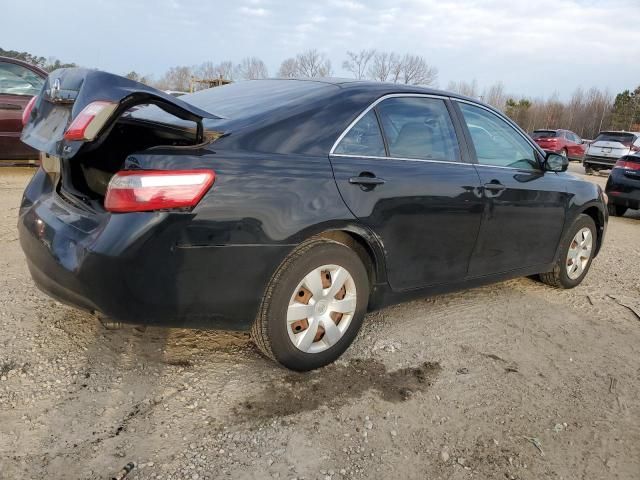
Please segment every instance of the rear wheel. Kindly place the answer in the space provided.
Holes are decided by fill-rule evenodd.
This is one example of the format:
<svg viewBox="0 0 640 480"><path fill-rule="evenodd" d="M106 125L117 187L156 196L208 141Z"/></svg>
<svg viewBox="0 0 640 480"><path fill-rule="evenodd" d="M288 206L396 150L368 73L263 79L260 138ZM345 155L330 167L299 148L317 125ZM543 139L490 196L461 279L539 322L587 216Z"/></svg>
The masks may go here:
<svg viewBox="0 0 640 480"><path fill-rule="evenodd" d="M580 284L586 275L590 267L595 249L597 237L596 227L592 217L582 213L567 232L561 244L559 259L552 271L540 274L540 279L549 285L559 288L572 288Z"/></svg>
<svg viewBox="0 0 640 480"><path fill-rule="evenodd" d="M321 367L334 361L346 350L356 336L365 315L369 293L369 281L366 269L357 253L343 244L329 239L313 239L304 243L293 252L276 271L265 293L260 310L252 328L252 339L264 354L288 368L299 371L306 371Z"/></svg>
<svg viewBox="0 0 640 480"><path fill-rule="evenodd" d="M623 216L626 212L628 208L629 207L619 205L611 204L612 203L608 204L608 210L610 215L613 216Z"/></svg>
<svg viewBox="0 0 640 480"><path fill-rule="evenodd" d="M591 175L594 173L593 169L590 164L586 163L584 163L585 174L587 175Z"/></svg>

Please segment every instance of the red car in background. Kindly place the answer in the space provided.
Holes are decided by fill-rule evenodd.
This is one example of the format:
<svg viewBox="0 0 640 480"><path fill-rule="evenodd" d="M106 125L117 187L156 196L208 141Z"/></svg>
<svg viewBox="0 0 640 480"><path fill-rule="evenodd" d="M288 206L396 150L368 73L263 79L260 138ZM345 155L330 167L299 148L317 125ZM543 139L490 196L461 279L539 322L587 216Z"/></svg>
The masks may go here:
<svg viewBox="0 0 640 480"><path fill-rule="evenodd" d="M45 71L31 64L12 58L0 57L0 161L10 161L14 163L26 160L37 160L39 155L37 151L23 143L20 139L22 128L22 114L25 107L31 98L39 93L47 75Z"/></svg>
<svg viewBox="0 0 640 480"><path fill-rule="evenodd" d="M534 131L531 135L533 139L540 147L546 151L553 152L575 160L582 160L586 149L586 145L582 139L576 134L568 130L556 129L542 129Z"/></svg>

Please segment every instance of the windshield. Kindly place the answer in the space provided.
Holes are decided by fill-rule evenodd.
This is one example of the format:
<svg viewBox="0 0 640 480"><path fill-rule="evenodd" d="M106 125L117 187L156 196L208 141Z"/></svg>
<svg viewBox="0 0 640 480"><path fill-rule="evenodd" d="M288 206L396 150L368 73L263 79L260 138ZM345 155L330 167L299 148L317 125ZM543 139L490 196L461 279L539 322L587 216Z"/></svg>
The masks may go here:
<svg viewBox="0 0 640 480"><path fill-rule="evenodd" d="M602 132L596 137L595 142L603 141L614 142L618 142L628 147L632 145L635 139L635 135L631 133L621 132Z"/></svg>
<svg viewBox="0 0 640 480"><path fill-rule="evenodd" d="M558 135L556 131L544 130L538 130L533 132L532 137L533 139L550 138L554 138L558 137Z"/></svg>

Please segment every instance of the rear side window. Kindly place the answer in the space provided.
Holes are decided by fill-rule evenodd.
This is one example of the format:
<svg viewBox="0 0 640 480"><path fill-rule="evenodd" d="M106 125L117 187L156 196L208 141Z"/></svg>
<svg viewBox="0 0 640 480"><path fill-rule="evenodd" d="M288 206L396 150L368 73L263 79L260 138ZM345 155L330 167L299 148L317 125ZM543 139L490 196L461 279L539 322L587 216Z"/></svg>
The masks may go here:
<svg viewBox="0 0 640 480"><path fill-rule="evenodd" d="M341 154L359 156L378 156L382 157L386 156L381 131L374 111L371 110L361 118L348 132L335 149L334 153Z"/></svg>
<svg viewBox="0 0 640 480"><path fill-rule="evenodd" d="M454 128L444 101L439 99L415 97L400 97L385 100L376 107L379 114L391 157L425 159L445 161L459 161L460 156L458 143Z"/></svg>
<svg viewBox="0 0 640 480"><path fill-rule="evenodd" d="M31 70L22 66L11 63L0 62L0 94L24 95L33 96L38 94L45 80Z"/></svg>
<svg viewBox="0 0 640 480"><path fill-rule="evenodd" d="M495 114L485 109L464 103L459 103L475 148L477 159L480 164L531 170L536 170L540 169L534 149L512 126Z"/></svg>

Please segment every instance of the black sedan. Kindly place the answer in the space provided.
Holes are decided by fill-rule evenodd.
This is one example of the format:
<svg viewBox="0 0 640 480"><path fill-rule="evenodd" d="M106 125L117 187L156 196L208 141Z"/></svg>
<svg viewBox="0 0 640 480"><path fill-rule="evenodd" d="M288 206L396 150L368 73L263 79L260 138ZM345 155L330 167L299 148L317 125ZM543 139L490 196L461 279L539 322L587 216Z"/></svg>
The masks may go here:
<svg viewBox="0 0 640 480"><path fill-rule="evenodd" d="M537 274L549 285L571 289L583 280L604 239L608 217L602 190L565 172L568 160L555 154L545 154L525 133L498 111L469 98L419 87L337 80L263 80L242 82L177 98L144 85L103 72L64 68L51 74L28 114L22 140L44 153L42 166L26 189L20 210L20 239L33 279L42 290L63 302L125 322L201 328L251 329L255 342L266 355L294 370L316 369L338 358L354 339L368 311L426 295L472 287L514 277Z"/></svg>
<svg viewBox="0 0 640 480"><path fill-rule="evenodd" d="M612 169L607 181L605 192L609 197L609 213L614 216L623 216L628 208L635 209L640 209L640 153L624 156L617 161Z"/></svg>

